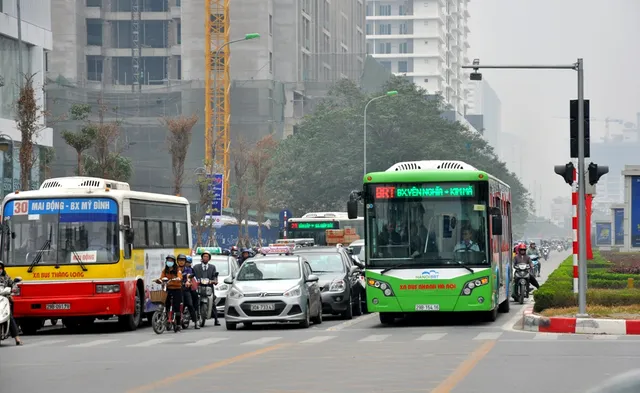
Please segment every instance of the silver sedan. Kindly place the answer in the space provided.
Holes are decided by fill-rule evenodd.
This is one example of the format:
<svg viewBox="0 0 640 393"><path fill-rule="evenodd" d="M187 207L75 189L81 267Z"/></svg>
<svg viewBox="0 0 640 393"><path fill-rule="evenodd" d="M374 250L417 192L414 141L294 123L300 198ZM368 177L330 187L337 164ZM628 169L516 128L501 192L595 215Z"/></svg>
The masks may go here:
<svg viewBox="0 0 640 393"><path fill-rule="evenodd" d="M242 323L246 326L250 326L256 322L293 322L298 323L304 328L309 327L310 323L322 323L322 306L320 290L318 283L319 277L313 274L307 261L302 256L264 256L249 259L243 263L235 278L228 277L223 281L230 286L225 307L225 318L227 330L235 330L238 323Z"/></svg>

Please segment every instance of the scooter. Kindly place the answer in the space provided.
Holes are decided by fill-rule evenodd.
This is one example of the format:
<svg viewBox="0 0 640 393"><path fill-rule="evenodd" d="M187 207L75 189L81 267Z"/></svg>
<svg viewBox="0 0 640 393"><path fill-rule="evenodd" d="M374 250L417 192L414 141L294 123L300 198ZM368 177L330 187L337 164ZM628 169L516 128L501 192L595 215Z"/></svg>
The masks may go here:
<svg viewBox="0 0 640 393"><path fill-rule="evenodd" d="M198 285L199 303L200 301L199 319L200 327L204 327L207 319L211 318L212 310L214 306L214 299L215 301L214 291L215 281L205 278L199 280ZM216 278L217 281L217 275Z"/></svg>
<svg viewBox="0 0 640 393"><path fill-rule="evenodd" d="M550 252L550 251L549 247L542 247L541 251L542 253L543 258L544 256L545 261L548 260Z"/></svg>
<svg viewBox="0 0 640 393"><path fill-rule="evenodd" d="M515 300L521 304L525 303L524 302L524 298L529 296L530 274L530 266L526 263L518 263L514 269L514 289L513 296Z"/></svg>
<svg viewBox="0 0 640 393"><path fill-rule="evenodd" d="M9 287L0 286L0 343L4 340L8 339L10 335L11 311L10 303L9 298L11 296L13 288ZM14 286L23 280L19 277L14 278Z"/></svg>
<svg viewBox="0 0 640 393"><path fill-rule="evenodd" d="M540 277L540 272L541 268L540 264L539 257L538 255L531 255L530 257L534 266L533 271L533 275L537 277Z"/></svg>

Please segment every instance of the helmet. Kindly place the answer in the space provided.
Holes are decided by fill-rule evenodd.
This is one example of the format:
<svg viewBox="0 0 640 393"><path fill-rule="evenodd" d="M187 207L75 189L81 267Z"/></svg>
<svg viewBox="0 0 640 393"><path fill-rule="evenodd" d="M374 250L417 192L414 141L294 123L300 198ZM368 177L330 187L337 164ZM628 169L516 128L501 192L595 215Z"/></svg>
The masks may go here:
<svg viewBox="0 0 640 393"><path fill-rule="evenodd" d="M186 263L191 264L192 262L192 258L191 256L187 256L186 259Z"/></svg>
<svg viewBox="0 0 640 393"><path fill-rule="evenodd" d="M172 259L175 263L176 259L175 255L171 254L170 254L166 256L165 260Z"/></svg>
<svg viewBox="0 0 640 393"><path fill-rule="evenodd" d="M231 251L238 251L238 247L236 246L232 246L231 249Z"/></svg>
<svg viewBox="0 0 640 393"><path fill-rule="evenodd" d="M186 260L187 258L185 254L179 254L177 257L177 259L184 259Z"/></svg>
<svg viewBox="0 0 640 393"><path fill-rule="evenodd" d="M531 241L530 244L531 246L535 246L537 244L533 241Z"/></svg>
<svg viewBox="0 0 640 393"><path fill-rule="evenodd" d="M527 247L524 243L520 243L517 247L518 250L525 250L526 252Z"/></svg>

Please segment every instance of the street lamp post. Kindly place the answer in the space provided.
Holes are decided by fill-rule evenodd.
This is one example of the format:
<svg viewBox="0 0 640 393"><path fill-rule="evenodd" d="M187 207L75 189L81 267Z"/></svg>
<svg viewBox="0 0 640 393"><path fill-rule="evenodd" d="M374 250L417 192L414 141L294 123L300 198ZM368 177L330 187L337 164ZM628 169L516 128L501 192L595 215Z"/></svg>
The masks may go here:
<svg viewBox="0 0 640 393"><path fill-rule="evenodd" d="M461 67L465 69L473 69L474 71L470 76L470 80L482 80L482 75L476 71L482 68L487 69L556 69L573 70L577 72L578 119L578 165L577 172L578 194L578 258L579 283L578 286L578 317L587 317L586 308L587 266L586 241L586 188L585 163L584 106L584 67L582 58L578 58L576 63L564 65L480 65L479 60L475 59L472 65L466 65Z"/></svg>
<svg viewBox="0 0 640 393"><path fill-rule="evenodd" d="M250 40L260 38L260 33L248 33L243 38L229 41L224 43L216 50L215 55L215 60L216 72L218 66L219 60L219 56L223 49L228 46L234 43L247 41ZM213 132L217 132L218 106L218 98L217 83L218 77L214 78L214 83L213 87L215 97L214 104L214 109L213 113L214 119L214 125ZM213 172L214 165L212 161L209 172ZM216 139L216 135L212 135L212 141ZM215 151L212 145L212 151L215 155ZM220 142L217 141L213 143ZM209 157L206 158L209 159Z"/></svg>
<svg viewBox="0 0 640 393"><path fill-rule="evenodd" d="M388 91L383 95L370 99L367 103L364 108L364 123L363 127L364 143L363 165L364 175L362 176L366 176L367 170L367 111L369 104L375 101L383 98L388 97L394 96L398 94L398 92L394 90L395 91Z"/></svg>

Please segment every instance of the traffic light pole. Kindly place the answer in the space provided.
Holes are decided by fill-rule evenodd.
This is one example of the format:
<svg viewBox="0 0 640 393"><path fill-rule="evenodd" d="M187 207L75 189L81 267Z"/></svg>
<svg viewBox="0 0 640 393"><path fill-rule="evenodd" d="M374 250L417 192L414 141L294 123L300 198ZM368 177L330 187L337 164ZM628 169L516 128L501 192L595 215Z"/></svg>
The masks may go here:
<svg viewBox="0 0 640 393"><path fill-rule="evenodd" d="M577 85L578 105L579 110L578 121L578 144L579 144L577 173L578 177L578 242L579 250L578 255L579 285L578 304L579 306L578 317L582 317L586 316L586 289L587 285L586 234L586 203L585 150L584 141L585 143L584 114L584 72L583 59L579 58L576 63L569 65L480 65L479 60L475 59L472 65L465 65L461 67L464 69L473 69L476 73L480 69L546 69L550 70L559 69L572 70L577 71L578 77Z"/></svg>

